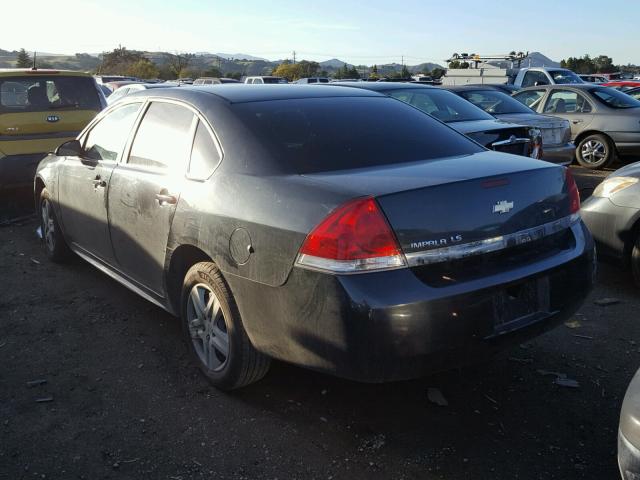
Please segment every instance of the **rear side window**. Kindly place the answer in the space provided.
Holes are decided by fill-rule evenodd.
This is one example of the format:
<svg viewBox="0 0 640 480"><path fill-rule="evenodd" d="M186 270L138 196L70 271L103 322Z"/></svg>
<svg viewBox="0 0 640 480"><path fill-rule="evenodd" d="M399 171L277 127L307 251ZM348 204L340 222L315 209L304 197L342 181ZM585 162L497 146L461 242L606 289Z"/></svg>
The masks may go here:
<svg viewBox="0 0 640 480"><path fill-rule="evenodd" d="M84 143L85 157L97 161L116 161L119 155L122 151L129 136L141 105L141 103L135 103L123 106L112 111L100 120L89 132Z"/></svg>
<svg viewBox="0 0 640 480"><path fill-rule="evenodd" d="M216 143L208 130L202 121L199 121L196 131L193 145L188 173L189 178L203 180L209 177L221 159L221 156Z"/></svg>
<svg viewBox="0 0 640 480"><path fill-rule="evenodd" d="M286 172L297 173L308 173L369 167L472 154L484 150L474 142L418 110L390 97L367 97L315 98L244 103L235 105L237 115L271 155L272 159Z"/></svg>
<svg viewBox="0 0 640 480"><path fill-rule="evenodd" d="M190 110L185 107L171 103L153 102L147 110L141 122L132 145L128 163L145 167L164 170L174 173L184 173L188 163L192 137L191 132L194 115Z"/></svg>
<svg viewBox="0 0 640 480"><path fill-rule="evenodd" d="M537 106L537 102L544 96L545 90L528 90L530 91L525 91L514 94L513 97L514 98L523 104L529 107L535 109Z"/></svg>
<svg viewBox="0 0 640 480"><path fill-rule="evenodd" d="M99 111L101 107L96 87L92 78L71 76L47 76L34 75L30 76L0 78L0 112L26 112L60 110L94 110Z"/></svg>

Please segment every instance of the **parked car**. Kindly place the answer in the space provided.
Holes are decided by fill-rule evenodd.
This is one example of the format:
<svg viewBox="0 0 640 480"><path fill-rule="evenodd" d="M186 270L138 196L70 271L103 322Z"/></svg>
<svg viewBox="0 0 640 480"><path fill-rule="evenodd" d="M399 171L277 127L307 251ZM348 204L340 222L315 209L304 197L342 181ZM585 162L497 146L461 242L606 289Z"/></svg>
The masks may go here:
<svg viewBox="0 0 640 480"><path fill-rule="evenodd" d="M294 82L294 83L299 84L304 84L325 83L329 83L329 79L325 77L311 77L307 78L302 78Z"/></svg>
<svg viewBox="0 0 640 480"><path fill-rule="evenodd" d="M572 71L562 68L534 67L528 67L519 69L503 68L466 68L448 69L442 80L442 84L446 86L457 86L471 84L509 84L513 85L517 88L521 88L538 85L583 83L579 76Z"/></svg>
<svg viewBox="0 0 640 480"><path fill-rule="evenodd" d="M563 118L571 122L572 140L576 146L576 157L579 163L586 168L601 169L611 164L617 156L624 158L640 155L640 101L609 87L586 84L582 85L548 86L527 88L515 93L513 97L538 112Z"/></svg>
<svg viewBox="0 0 640 480"><path fill-rule="evenodd" d="M363 382L409 378L471 362L565 322L580 306L592 285L594 262L593 241L579 217L579 193L569 170L553 164L491 152L413 107L374 92L350 88L306 86L226 86L138 92L109 107L76 138L39 163L35 191L46 253L52 261L64 261L69 249L130 289L182 319L184 335L195 362L216 387L231 389L256 381L267 372L270 357Z"/></svg>
<svg viewBox="0 0 640 480"><path fill-rule="evenodd" d="M103 84L98 84L97 83L98 87L104 96L106 98L110 96L112 92L112 90L105 85Z"/></svg>
<svg viewBox="0 0 640 480"><path fill-rule="evenodd" d="M112 104L126 96L135 92L150 89L158 89L165 88L178 87L181 85L176 82L165 82L161 83L154 83L150 84L140 83L134 83L123 86L114 91L107 99L108 105Z"/></svg>
<svg viewBox="0 0 640 480"><path fill-rule="evenodd" d="M251 77L246 77L244 83L247 84L285 84L288 82L285 78L274 76L249 76Z"/></svg>
<svg viewBox="0 0 640 480"><path fill-rule="evenodd" d="M595 189L592 195L583 205L582 214L585 221L599 246L599 253L620 261L625 266L630 266L637 284L640 285L640 161L626 166L612 173Z"/></svg>
<svg viewBox="0 0 640 480"><path fill-rule="evenodd" d="M330 84L334 86L345 86L370 90L385 94L411 105L447 124L452 128L474 140L489 149L512 154L536 157L541 151L533 149L534 145L539 142L540 132L527 126L500 121L469 102L462 99L455 94L441 88L424 85L405 83L367 82L342 82Z"/></svg>
<svg viewBox="0 0 640 480"><path fill-rule="evenodd" d="M509 95L497 90L485 87L449 87L448 90L456 94L500 120L510 123L525 125L541 130L543 151L541 159L564 165L572 163L574 157L575 147L571 141L571 130L569 121L547 115L540 115L519 102Z"/></svg>
<svg viewBox="0 0 640 480"><path fill-rule="evenodd" d="M193 83L194 86L198 86L218 84L235 83L243 83L238 80L231 78L219 77L221 78L211 77L203 77L196 79Z"/></svg>
<svg viewBox="0 0 640 480"><path fill-rule="evenodd" d="M59 144L77 135L97 113L106 106L106 100L91 75L79 72L41 69L0 69L0 191L33 185L33 179L38 162Z"/></svg>
<svg viewBox="0 0 640 480"><path fill-rule="evenodd" d="M623 480L635 480L640 477L640 369L633 378L626 392L623 402L620 417L618 433L618 463L621 475Z"/></svg>
<svg viewBox="0 0 640 480"><path fill-rule="evenodd" d="M119 81L138 81L137 77L118 75L93 75L98 85Z"/></svg>
<svg viewBox="0 0 640 480"><path fill-rule="evenodd" d="M121 88L136 84L143 84L143 82L136 80L117 80L119 81L114 81L101 84L103 86L109 89L112 93Z"/></svg>
<svg viewBox="0 0 640 480"><path fill-rule="evenodd" d="M603 84L606 86L614 88L621 91L625 92L632 89L640 87L640 81L630 80L626 80L624 81L613 81Z"/></svg>
<svg viewBox="0 0 640 480"><path fill-rule="evenodd" d="M181 77L183 78L179 78L175 81L181 85L191 85L195 82L194 81L192 78L188 77Z"/></svg>
<svg viewBox="0 0 640 480"><path fill-rule="evenodd" d="M601 84L609 82L609 80L604 76L596 74L579 74L580 79L587 83L590 83Z"/></svg>

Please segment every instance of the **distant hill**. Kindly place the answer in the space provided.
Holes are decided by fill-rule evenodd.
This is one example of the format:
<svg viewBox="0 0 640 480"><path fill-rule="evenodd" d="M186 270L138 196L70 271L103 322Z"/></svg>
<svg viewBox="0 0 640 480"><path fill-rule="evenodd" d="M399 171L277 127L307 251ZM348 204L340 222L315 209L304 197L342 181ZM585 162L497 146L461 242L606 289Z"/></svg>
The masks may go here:
<svg viewBox="0 0 640 480"><path fill-rule="evenodd" d="M335 58L326 61L320 62L319 63L322 69L338 69L343 67L343 66L346 62L343 61Z"/></svg>
<svg viewBox="0 0 640 480"><path fill-rule="evenodd" d="M216 53L217 56L230 60L230 59L241 60L258 61L262 61L269 62L269 60L261 57L257 57L250 55L242 53L229 54L223 53Z"/></svg>
<svg viewBox="0 0 640 480"><path fill-rule="evenodd" d="M526 58L521 62L521 67L560 67L560 63L552 60L539 52L530 52ZM497 67L502 68L511 68L511 61L496 61L494 62L486 62Z"/></svg>

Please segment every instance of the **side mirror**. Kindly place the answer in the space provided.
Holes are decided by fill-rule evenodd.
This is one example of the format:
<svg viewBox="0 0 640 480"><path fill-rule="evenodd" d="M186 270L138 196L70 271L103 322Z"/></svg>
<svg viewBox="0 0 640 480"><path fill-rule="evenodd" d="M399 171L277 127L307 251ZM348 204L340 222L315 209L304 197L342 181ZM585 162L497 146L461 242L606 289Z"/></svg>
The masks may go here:
<svg viewBox="0 0 640 480"><path fill-rule="evenodd" d="M55 151L55 155L60 156L74 156L78 157L82 156L83 152L82 147L80 143L77 139L73 139L64 143L58 147Z"/></svg>

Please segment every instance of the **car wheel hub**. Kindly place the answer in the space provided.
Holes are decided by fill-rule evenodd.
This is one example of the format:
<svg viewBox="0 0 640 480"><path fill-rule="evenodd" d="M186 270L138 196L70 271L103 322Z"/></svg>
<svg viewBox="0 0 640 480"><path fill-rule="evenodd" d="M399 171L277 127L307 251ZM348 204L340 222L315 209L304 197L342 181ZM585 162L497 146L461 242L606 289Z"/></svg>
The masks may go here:
<svg viewBox="0 0 640 480"><path fill-rule="evenodd" d="M581 155L584 161L588 163L597 163L607 156L607 151L606 147L602 142L595 140L589 140L582 145L581 150Z"/></svg>
<svg viewBox="0 0 640 480"><path fill-rule="evenodd" d="M202 363L210 370L221 370L226 364L229 354L229 338L223 313L218 298L209 286L204 284L197 284L191 289L187 303L187 319L190 336L195 350Z"/></svg>

